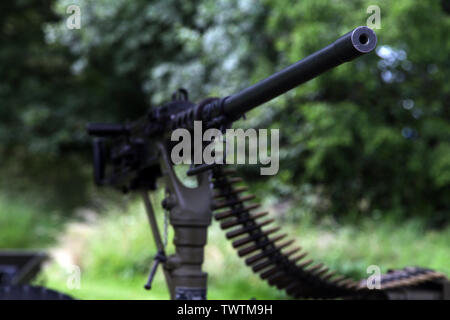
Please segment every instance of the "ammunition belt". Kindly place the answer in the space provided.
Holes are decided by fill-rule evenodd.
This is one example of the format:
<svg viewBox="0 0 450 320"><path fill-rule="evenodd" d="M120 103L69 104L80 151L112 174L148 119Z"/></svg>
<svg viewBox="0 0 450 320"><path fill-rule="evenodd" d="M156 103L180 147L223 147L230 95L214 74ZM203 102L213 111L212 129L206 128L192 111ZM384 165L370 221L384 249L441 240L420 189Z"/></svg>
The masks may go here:
<svg viewBox="0 0 450 320"><path fill-rule="evenodd" d="M441 279L446 279L445 275L432 270L418 267L407 267L403 269L390 271L386 274L381 275L380 288L376 290L369 290L366 279L356 281L336 274L320 263L316 264L312 259L306 259L308 253L302 251L302 247L292 246L295 240L286 240L286 234L279 234L280 227L268 227L275 221L271 219L262 219L267 216L268 212L253 212L261 206L254 202L255 195L246 195L247 188L239 185L243 180L235 176L236 170L217 167L213 171L213 180L214 192L213 213L216 220L220 222L221 229L226 230L226 238L232 241L232 245L236 250L239 257L245 258L245 263L264 280L270 285L284 291L290 296L296 298L347 298L351 299L360 297L369 298L388 290L397 289L402 289Z"/></svg>

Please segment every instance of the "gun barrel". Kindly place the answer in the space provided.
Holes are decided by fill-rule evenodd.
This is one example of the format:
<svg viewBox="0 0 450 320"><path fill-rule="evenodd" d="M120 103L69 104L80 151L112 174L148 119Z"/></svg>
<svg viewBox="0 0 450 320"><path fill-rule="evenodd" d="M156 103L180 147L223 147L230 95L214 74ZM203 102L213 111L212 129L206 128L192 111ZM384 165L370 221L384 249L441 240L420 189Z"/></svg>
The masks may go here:
<svg viewBox="0 0 450 320"><path fill-rule="evenodd" d="M375 32L371 29L364 26L360 26L336 40L335 42L301 60L247 88L233 95L226 98L222 103L222 110L225 115L233 120L240 118L243 114L251 109L264 103L317 76L330 69L364 54L371 52L376 47L377 39Z"/></svg>

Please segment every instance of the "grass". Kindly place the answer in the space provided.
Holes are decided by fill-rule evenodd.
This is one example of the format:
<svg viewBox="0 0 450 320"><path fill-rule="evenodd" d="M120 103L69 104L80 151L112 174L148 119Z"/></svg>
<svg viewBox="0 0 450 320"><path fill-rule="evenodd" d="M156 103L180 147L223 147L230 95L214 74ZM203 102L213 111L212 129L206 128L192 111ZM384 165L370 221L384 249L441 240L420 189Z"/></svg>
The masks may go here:
<svg viewBox="0 0 450 320"><path fill-rule="evenodd" d="M0 196L0 248L36 248L49 245L54 240L58 230L62 225L62 221L56 214L52 214L30 210L30 205L18 200L13 201Z"/></svg>
<svg viewBox="0 0 450 320"><path fill-rule="evenodd" d="M0 247L5 248L37 248L46 247L54 257L36 281L80 299L165 299L169 298L161 270L158 271L151 291L143 290L155 250L144 211L141 203L134 203L126 210L110 209L106 215L87 215L96 218L88 223L72 221L62 225L61 220L45 213L30 210L30 206L21 202L12 202L0 197ZM378 265L384 273L390 268L400 268L406 266L420 266L432 268L450 275L450 226L437 230L426 229L420 220L397 221L389 214L372 219L359 217L359 223L337 223L330 218L317 222L309 213L297 212L295 216L302 218L296 222L278 219L285 232L296 238L296 242L309 252L311 258L324 263L334 270L357 279L369 276L365 273L369 265ZM208 272L208 299L286 299L287 295L270 287L251 271L237 255L216 223L209 230L208 244L206 248L204 269ZM76 273L75 265L80 267L80 289L73 288ZM162 212L157 210L160 226L162 226ZM167 249L169 253L174 251L173 245L169 243ZM169 231L169 240L174 236Z"/></svg>
<svg viewBox="0 0 450 320"><path fill-rule="evenodd" d="M169 298L161 270L158 271L151 291L146 291L142 288L147 279L155 249L144 211L140 203L132 206L127 212L113 211L102 217L92 225L88 227L83 227L77 223L68 224L59 241L59 248L53 252L55 258L53 263L47 267L38 282L45 282L46 286L65 292L77 298L84 299L165 299ZM214 225L211 230L205 255L205 268L209 274L209 282L208 299L248 299L256 297L260 299L280 298L285 296L266 285L240 261L229 243L225 242L224 236L218 226ZM67 284L73 274L71 270L73 264L80 266L81 270L80 289L69 289ZM167 249L169 253L174 251L173 245L169 243ZM160 211L157 216L162 216ZM173 236L170 232L169 239Z"/></svg>
<svg viewBox="0 0 450 320"><path fill-rule="evenodd" d="M59 242L59 248L55 255L55 262L48 266L40 280L45 279L48 286L70 294L79 299L167 299L168 295L161 270L158 271L152 290L148 292L143 289L155 250L143 209L140 204L134 204L125 212L112 211L89 226L69 223ZM422 223L416 219L400 223L388 218L371 220L362 218L359 224L338 224L329 219L316 224L306 215L300 224L283 224L283 229L296 238L298 243L310 253L311 258L324 263L343 274L359 279L368 276L366 272L368 266L376 264L385 272L390 268L399 268L412 265L429 267L450 275L450 227L437 231L425 230ZM204 268L209 274L208 299L274 299L287 298L284 294L270 287L262 281L239 259L217 224L213 222L209 235ZM81 267L81 276L80 289L68 289L67 283L70 278L70 274L67 269L72 263ZM173 246L168 244L168 253L173 252ZM61 259L65 252L71 259ZM157 212L158 216L162 216L161 212Z"/></svg>

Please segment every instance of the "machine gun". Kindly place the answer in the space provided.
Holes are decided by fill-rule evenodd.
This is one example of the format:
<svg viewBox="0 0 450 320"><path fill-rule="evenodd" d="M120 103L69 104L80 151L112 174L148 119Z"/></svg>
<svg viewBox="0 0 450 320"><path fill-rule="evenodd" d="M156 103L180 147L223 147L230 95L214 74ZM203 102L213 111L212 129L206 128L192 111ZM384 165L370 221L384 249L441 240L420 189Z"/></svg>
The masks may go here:
<svg viewBox="0 0 450 320"><path fill-rule="evenodd" d="M312 260L304 261L306 254L295 248L287 250L293 241L280 242L286 235L274 235L279 228L265 229L272 220L257 221L268 213L250 213L260 205L246 203L254 199L254 195L243 195L247 188L234 186L242 179L228 176L233 172L216 163L192 165L186 174L197 177L197 187L187 188L176 176L170 154L173 145L170 136L173 131L181 128L193 131L194 121L201 121L203 128L213 128L223 131L248 111L333 68L374 50L377 40L375 33L369 28L361 26L342 36L333 43L261 81L233 95L220 98L208 98L196 104L189 101L187 91L182 89L175 93L171 102L150 110L147 115L135 122L123 124L88 124L88 133L94 137L94 175L96 184L111 186L125 192L141 192L158 251L146 288L149 289L158 264L162 263L165 277L172 299L206 299L207 275L202 269L208 227L214 214L215 219L221 222L222 229L232 229L226 233L227 239L237 239L232 243L239 256L245 256L247 265L271 285L284 290L293 297L332 298L390 298L391 289L402 290L407 287L426 283L428 287L419 289L435 294L437 285L441 294L443 285L439 281L445 276L431 270L419 268L408 268L385 275L381 278L382 290L369 291L364 281L360 283L337 276L321 265L311 266ZM166 196L162 203L163 207L170 212L169 221L174 230L175 255L166 256L148 192L156 189L158 180L161 176L165 180Z"/></svg>

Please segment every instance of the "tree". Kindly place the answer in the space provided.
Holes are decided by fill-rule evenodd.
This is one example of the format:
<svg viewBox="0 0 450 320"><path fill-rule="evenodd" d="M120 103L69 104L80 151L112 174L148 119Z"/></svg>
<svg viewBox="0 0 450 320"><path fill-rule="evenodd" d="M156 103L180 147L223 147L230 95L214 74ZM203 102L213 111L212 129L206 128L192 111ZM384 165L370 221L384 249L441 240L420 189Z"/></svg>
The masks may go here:
<svg viewBox="0 0 450 320"><path fill-rule="evenodd" d="M343 1L309 0L293 2L286 0L265 0L260 2L196 0L78 1L81 12L81 30L69 30L65 27L66 9L70 1L45 2L28 0L2 5L0 71L3 81L0 91L1 110L0 147L3 192L31 190L40 195L38 199L72 208L86 203L91 191L90 139L84 130L87 122L121 122L142 116L147 109L166 101L177 87L187 87L193 102L208 96L228 95L319 49L356 26L366 24L368 6L375 3L367 0ZM434 222L447 221L450 204L450 155L449 61L450 43L447 36L450 20L437 1L380 1L375 2L381 8L381 29L377 31L379 42L377 52L340 67L296 89L279 99L251 112L249 119L238 125L281 128L281 158L279 174L262 187L282 201L289 199L302 208L310 208L315 212L339 215L393 211L402 214L414 214L432 217ZM259 186L258 177L243 170Z"/></svg>
<svg viewBox="0 0 450 320"><path fill-rule="evenodd" d="M70 16L65 12L71 1L45 2L29 0L7 5L2 11L5 54L0 63L7 67L2 74L7 86L0 94L2 107L1 146L3 193L22 192L36 193L38 202L68 209L87 204L92 185L91 170L91 139L86 135L85 126L88 122L122 122L140 117L151 107L167 101L178 87L187 87L193 100L226 88L232 88L237 79L244 78L240 67L247 47L247 38L240 38L240 33L255 26L245 21L249 16L259 14L257 9L226 1L122 1L79 1L81 16L81 30L67 28L65 19ZM225 80L223 74L231 74ZM8 33L9 27L15 33Z"/></svg>
<svg viewBox="0 0 450 320"><path fill-rule="evenodd" d="M376 1L381 10L381 30L376 30L379 41L377 52L341 67L295 90L278 102L268 114L260 113L261 125L267 125L275 120L273 126L282 128L284 150L280 164L281 171L274 185L279 195L297 198L302 205L307 207L306 199L316 196L313 208L316 212L331 212L338 216L356 211L363 213L393 211L406 215L414 214L427 216L435 222L448 221L450 206L450 115L449 101L450 87L448 80L450 43L447 36L450 22L437 1L404 1ZM368 16L366 9L373 1L332 2L323 0L292 2L287 0L275 1L267 0L266 4L272 13L264 24L267 35L272 38L279 57L271 70L295 61L318 49L357 25L364 25ZM293 186L286 191L286 185Z"/></svg>

